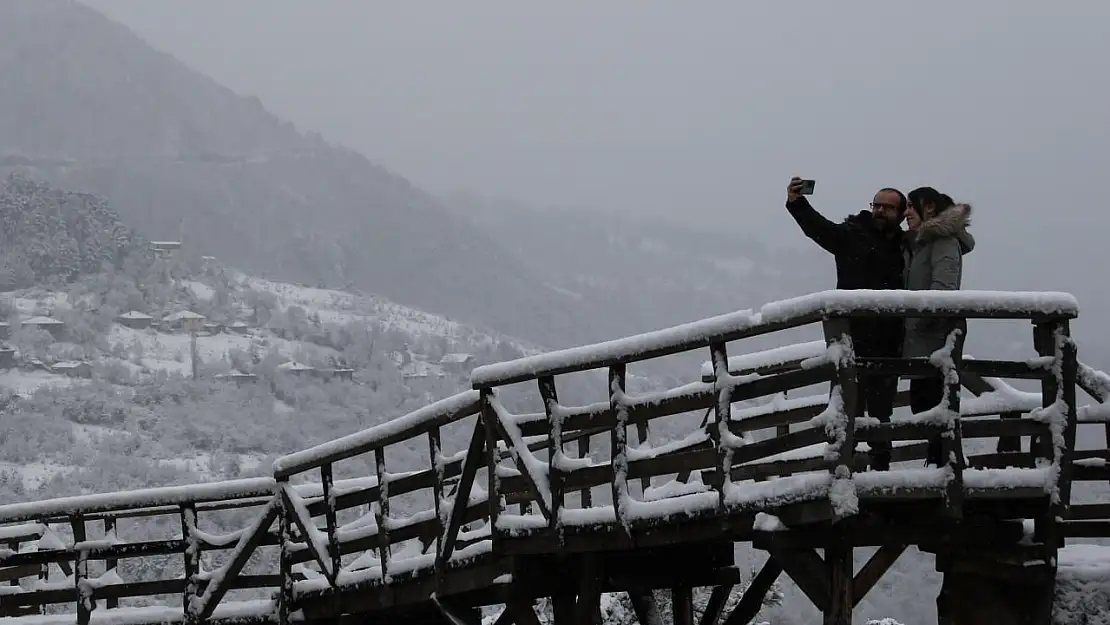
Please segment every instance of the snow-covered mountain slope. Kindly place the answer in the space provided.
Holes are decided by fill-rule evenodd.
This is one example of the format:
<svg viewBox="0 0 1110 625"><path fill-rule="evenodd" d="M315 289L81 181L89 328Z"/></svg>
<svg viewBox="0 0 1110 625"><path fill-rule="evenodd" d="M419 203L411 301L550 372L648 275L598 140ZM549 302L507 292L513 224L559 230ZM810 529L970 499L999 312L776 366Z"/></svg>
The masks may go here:
<svg viewBox="0 0 1110 625"><path fill-rule="evenodd" d="M15 352L0 370L0 394L5 402L0 437L0 495L7 488L22 498L39 498L81 489L105 489L135 485L130 482L97 484L93 476L124 456L135 474L150 473L160 483L225 478L247 472L268 470L267 458L381 422L467 386L469 370L478 364L535 353L540 346L404 306L374 295L310 287L258 278L227 267L209 267L166 279L160 301L148 295L118 298L119 282L96 275L62 287L38 287L0 294L0 315L10 326L7 344ZM192 338L186 329L157 321L171 319L185 310L204 315L206 324L196 337L198 380L192 381ZM123 323L121 301L144 307L130 321L149 319L154 325ZM49 333L23 324L44 317L65 322Z"/></svg>

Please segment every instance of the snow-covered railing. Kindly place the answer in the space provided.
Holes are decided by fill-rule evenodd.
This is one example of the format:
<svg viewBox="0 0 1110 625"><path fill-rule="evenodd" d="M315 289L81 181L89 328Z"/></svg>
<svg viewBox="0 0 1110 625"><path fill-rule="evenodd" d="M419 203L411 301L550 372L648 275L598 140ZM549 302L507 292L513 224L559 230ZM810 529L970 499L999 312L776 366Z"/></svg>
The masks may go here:
<svg viewBox="0 0 1110 625"><path fill-rule="evenodd" d="M949 317L1002 319L1073 318L1078 315L1078 303L1071 294L1051 292L945 291L902 291L835 290L815 293L767 304L759 310L744 310L647 333L590 345L545 353L475 368L470 377L474 389L499 386L579 371L632 363L707 347L716 342L726 343L809 324L833 317L869 316L926 317Z"/></svg>
<svg viewBox="0 0 1110 625"><path fill-rule="evenodd" d="M1052 388L1068 388L1067 349L1039 346L1041 357L1027 362L963 359L964 320L975 318L1032 320L1040 333L1047 328L1066 337L1068 321L1079 313L1074 298L1064 293L833 291L819 293L624 339L533 356L476 369L470 378L497 437L508 442L513 466L497 465L496 500L522 504L519 515L498 508L498 536L522 535L545 527L564 540L568 527L611 520L628 529L638 521L654 522L677 513L766 510L821 493L831 499L836 517L855 513L861 488L870 496L905 496L916 487L920 496L940 495L954 516L961 515L964 495L980 496L989 489L1008 491L1015 497L1056 494L1057 476L1066 476L1069 420L1050 411L1030 420L1020 416L1040 406ZM948 345L928 360L857 358L852 348L850 317L944 317L954 324ZM902 423L883 424L862 415L858 398L858 375L941 375L948 387L941 404ZM707 347L711 357L702 367L700 381L662 392L633 396L625 390L626 369L631 363ZM924 458L928 440L939 442L942 465L915 482L880 484L852 474L867 467L873 457L857 453L857 445L891 444L893 462ZM628 426L644 427L657 418L705 409L714 417L702 431L663 447L631 447L626 434ZM556 376L602 368L609 369L609 401L574 408L559 404L556 391ZM822 321L826 340L727 357L729 342ZM513 415L498 400L497 387L534 380L545 409L541 414ZM966 458L961 437L1014 440L1026 435L1050 445L1035 445L1033 452L1008 451ZM1046 385L1032 406L1022 395L1003 396L986 381L998 378L1039 379ZM785 399L786 392L829 381L833 392L821 401ZM589 436L609 432L609 458L600 460L590 452ZM798 490L749 482L799 472ZM733 407L738 402L779 395L770 409ZM593 505L592 488L607 485L609 505ZM521 442L528 437L547 438L547 450L525 449ZM780 428L780 436L756 441L750 433L770 427ZM651 479L676 474L669 489L651 488ZM645 488L638 499L630 494L630 481L639 477ZM1010 471L1009 479L985 479L983 471ZM579 441L577 458L564 447L569 436ZM976 395L965 406L961 399L961 383ZM1036 473L1038 458L1053 467L1049 474ZM567 507L567 495L579 493L580 508ZM796 424L804 427L792 433L785 427ZM903 392L897 396L903 406L908 396Z"/></svg>
<svg viewBox="0 0 1110 625"><path fill-rule="evenodd" d="M488 522L491 508L484 489L475 483L479 471L488 468L487 450L495 448L487 442L487 429L479 413L479 392L465 391L381 424L277 459L273 466L280 501L282 546L280 606L317 599L342 586L369 581L394 581L424 575L440 575L464 565L475 557L492 552ZM349 460L364 461L371 476L364 485L349 489L337 489L336 464ZM394 449L411 457L413 449L426 448L427 468L401 473L387 466ZM471 434L467 449L448 455L443 451L441 431L452 426L461 426ZM321 493L315 499L303 496L291 479L318 472ZM299 584L292 581L293 566L311 565L318 569L317 577ZM400 514L396 506L408 503L408 514ZM486 527L467 530L467 526L486 523ZM356 513L347 522L341 518L345 513Z"/></svg>
<svg viewBox="0 0 1110 625"><path fill-rule="evenodd" d="M178 617L187 622L202 622L213 616L224 594L230 590L276 586L276 576L241 574L247 561L259 545L277 545L277 536L269 531L277 515L274 480L270 478L249 479L71 497L0 506L0 523L25 522L21 525L0 525L0 537L34 526L39 536L7 550L0 548L0 578L19 582L0 593L0 615L40 614L50 604L75 603L77 625L88 625L95 610L118 611L120 599L139 596L176 596L185 599ZM197 511L251 514L247 507L261 505L262 511L246 529L220 535L200 530ZM180 553L184 560L183 576L166 579L125 579L137 570L126 563ZM153 538L154 517L167 515L173 509L180 517L180 536L170 538ZM233 610L245 622L270 620L270 607L258 605ZM211 571L202 570L202 553L231 550L228 561ZM57 567L63 579L51 580L51 567ZM140 614L131 614L131 621L144 622ZM150 620L166 619L164 609ZM123 538L128 529L137 539Z"/></svg>

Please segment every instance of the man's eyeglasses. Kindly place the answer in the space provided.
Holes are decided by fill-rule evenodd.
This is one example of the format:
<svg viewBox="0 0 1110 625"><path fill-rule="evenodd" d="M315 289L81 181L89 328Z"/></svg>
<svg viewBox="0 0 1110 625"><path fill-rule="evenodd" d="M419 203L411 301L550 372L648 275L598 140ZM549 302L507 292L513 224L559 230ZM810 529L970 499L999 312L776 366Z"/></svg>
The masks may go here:
<svg viewBox="0 0 1110 625"><path fill-rule="evenodd" d="M872 202L869 207L874 210L883 209L897 210L897 206L893 204L887 203L880 203Z"/></svg>

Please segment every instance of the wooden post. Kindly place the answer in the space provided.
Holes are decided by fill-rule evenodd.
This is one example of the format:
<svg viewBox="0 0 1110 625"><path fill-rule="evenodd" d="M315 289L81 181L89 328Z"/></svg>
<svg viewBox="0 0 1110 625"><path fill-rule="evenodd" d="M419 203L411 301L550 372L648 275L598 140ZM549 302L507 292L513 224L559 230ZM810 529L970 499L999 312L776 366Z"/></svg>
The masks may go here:
<svg viewBox="0 0 1110 625"><path fill-rule="evenodd" d="M446 523L442 515L443 479L444 475L440 458L442 454L440 427L434 427L428 432L429 454L432 471L433 492L435 517L437 522L435 527L436 535L434 543L437 556L442 552L442 538Z"/></svg>
<svg viewBox="0 0 1110 625"><path fill-rule="evenodd" d="M688 586L679 586L671 589L672 603L672 621L673 625L694 625L693 599L692 588Z"/></svg>
<svg viewBox="0 0 1110 625"><path fill-rule="evenodd" d="M854 349L852 345L850 319L843 317L824 320L823 327L826 342L830 345L838 341L847 352L836 365L836 376L830 386L830 399L839 388L843 409L842 422L832 425L834 440L829 443L838 447L838 458L832 468L835 472L845 475L851 475L854 459L855 438L854 431L856 418L862 415L864 406L859 395L858 374L854 361Z"/></svg>
<svg viewBox="0 0 1110 625"><path fill-rule="evenodd" d="M1057 347L1056 356L1060 361L1060 395L1066 411L1066 422L1064 430L1064 444L1061 450L1059 482L1061 513L1067 515L1071 505L1072 474L1072 457L1074 453L1078 417L1076 401L1076 387L1078 375L1078 361L1077 346L1070 336L1070 323L1064 319L1057 327L1055 341Z"/></svg>
<svg viewBox="0 0 1110 625"><path fill-rule="evenodd" d="M945 380L945 397L950 411L954 414L952 423L947 434L942 440L942 455L954 478L948 482L945 494L947 516L952 519L960 519L963 515L963 501L964 497L963 474L966 463L962 443L962 435L961 420L959 416L962 386L958 378L958 373L961 363L967 328L966 321L957 319L952 332L959 332L955 337L951 358L953 368L957 375L953 380ZM942 376L948 373L942 366Z"/></svg>
<svg viewBox="0 0 1110 625"><path fill-rule="evenodd" d="M579 458L589 458L591 451L591 435L586 435L579 438L577 442L577 450ZM580 490L580 504L581 508L588 508L592 507L592 487L586 487Z"/></svg>
<svg viewBox="0 0 1110 625"><path fill-rule="evenodd" d="M853 597L853 548L846 543L839 543L825 547L825 561L829 572L830 592L828 609L824 613L823 625L851 625L854 602Z"/></svg>
<svg viewBox="0 0 1110 625"><path fill-rule="evenodd" d="M725 343L715 343L710 346L711 359L714 373L713 386L716 400L714 406L714 422L709 428L709 436L717 452L717 469L714 483L712 485L718 492L718 504L721 510L725 511L727 486L731 483L732 451L723 444L724 434L729 431L731 416L731 401L732 387L725 381L729 375L727 364L727 348Z"/></svg>
<svg viewBox="0 0 1110 625"><path fill-rule="evenodd" d="M493 393L492 389L484 388L480 391L480 412L476 428L480 428L484 433L484 447L487 470L488 512L493 548L496 553L501 540L497 527L501 503L499 478L497 474L497 468L500 462L498 447L499 433L494 422L497 417L490 402Z"/></svg>
<svg viewBox="0 0 1110 625"><path fill-rule="evenodd" d="M89 625L92 610L96 607L91 588L86 596L84 589L84 583L88 576L88 550L84 548L75 548L74 581L77 596L76 610L77 614L77 625ZM70 518L75 546L87 540L85 521L81 515L75 515Z"/></svg>
<svg viewBox="0 0 1110 625"><path fill-rule="evenodd" d="M332 463L325 463L320 468L322 484L322 497L325 508L325 519L328 543L327 547L333 574L333 584L339 573L341 566L341 559L337 533L337 523L335 503L333 493L333 486L334 480ZM379 535L382 530L379 524ZM383 576L385 565L383 561ZM312 522L309 518L305 522Z"/></svg>
<svg viewBox="0 0 1110 625"><path fill-rule="evenodd" d="M546 376L538 379L538 386L550 429L550 434L548 440L548 476L551 495L551 506L549 520L549 528L556 533L557 539L562 545L562 534L560 530L560 516L565 500L563 485L562 473L557 461L563 450L562 415L559 408L554 377Z"/></svg>
<svg viewBox="0 0 1110 625"><path fill-rule="evenodd" d="M624 364L620 363L609 367L610 405L616 417L616 422L611 433L611 462L613 469L613 479L611 486L614 513L616 521L624 526L625 533L630 532L621 509L621 503L628 494L627 475L628 466L627 451L627 432L628 410L623 398L626 369Z"/></svg>
<svg viewBox="0 0 1110 625"><path fill-rule="evenodd" d="M1034 520L1034 538L1045 546L1046 555L1054 554L1060 538L1055 517L1060 510L1055 504L1044 514ZM1060 322L1050 321L1034 322L1034 346L1038 355L1044 357L1056 357L1056 335ZM1039 457L1050 462L1055 462L1054 445L1051 434L1035 438L1031 443L1035 458ZM1048 408L1056 402L1060 388L1058 379L1054 376L1046 376L1041 382L1042 398L1042 407Z"/></svg>
<svg viewBox="0 0 1110 625"><path fill-rule="evenodd" d="M195 506L191 504L185 504L180 507L180 521L182 536L185 541L184 559L184 570L185 588L182 599L185 622L190 625L197 622L193 601L199 594L197 576L200 570L201 554L199 540L194 531L197 521Z"/></svg>
<svg viewBox="0 0 1110 625"><path fill-rule="evenodd" d="M116 531L116 518L110 515L103 518L103 525L105 536L107 537ZM105 571L112 571L116 569L118 564L117 558L105 558ZM111 609L118 608L118 597L113 596L105 599L105 605L106 609Z"/></svg>
<svg viewBox="0 0 1110 625"><path fill-rule="evenodd" d="M389 531L390 516L389 496L389 475L386 469L385 451L381 446L374 449L375 471L379 488L379 495L375 517L377 528L378 545L379 555L383 578L388 577L388 570L391 553ZM469 488L466 493L461 493L463 500L462 504L464 508L468 505Z"/></svg>
<svg viewBox="0 0 1110 625"><path fill-rule="evenodd" d="M293 557L290 548L292 541L292 515L296 513L288 506L285 497L278 497L279 511L279 526L278 530L280 586L278 592L277 603L278 625L290 625L291 621L290 616L293 610L294 582L292 570L293 564ZM287 484L287 477L278 481L279 489Z"/></svg>

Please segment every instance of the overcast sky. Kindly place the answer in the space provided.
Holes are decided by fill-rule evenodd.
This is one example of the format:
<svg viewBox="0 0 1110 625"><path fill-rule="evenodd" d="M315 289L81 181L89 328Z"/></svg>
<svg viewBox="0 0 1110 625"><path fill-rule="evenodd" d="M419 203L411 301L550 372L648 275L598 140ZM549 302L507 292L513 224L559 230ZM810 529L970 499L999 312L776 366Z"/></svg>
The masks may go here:
<svg viewBox="0 0 1110 625"><path fill-rule="evenodd" d="M977 206L975 231L981 245L969 267L971 288L1067 288L1061 255L1077 251L1087 267L1103 266L1107 202L1100 197L1110 135L1107 112L1110 1L1045 2L1040 0L822 1L560 2L383 2L368 0L83 0L133 28L142 38L241 93L258 95L276 114L361 151L435 193L470 190L544 204L578 205L663 214L717 228L747 229L768 237L806 245L782 208L783 188L791 173L817 178L815 205L834 218L865 207L876 187L933 185ZM1022 259L1054 262L1052 270L1013 270Z"/></svg>

